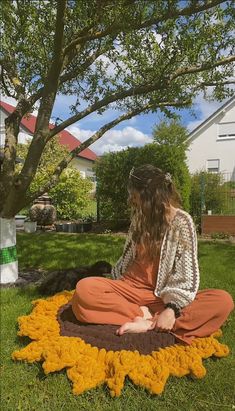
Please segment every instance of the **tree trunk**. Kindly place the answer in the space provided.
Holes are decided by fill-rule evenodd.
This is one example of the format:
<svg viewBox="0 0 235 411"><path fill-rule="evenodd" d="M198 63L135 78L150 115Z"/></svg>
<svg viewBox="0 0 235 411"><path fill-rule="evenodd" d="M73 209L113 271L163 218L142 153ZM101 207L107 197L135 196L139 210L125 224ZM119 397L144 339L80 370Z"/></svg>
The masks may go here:
<svg viewBox="0 0 235 411"><path fill-rule="evenodd" d="M4 284L9 283L13 283L17 280L18 276L18 262L16 248L16 228L15 219L8 219L0 218L0 278L0 283Z"/></svg>

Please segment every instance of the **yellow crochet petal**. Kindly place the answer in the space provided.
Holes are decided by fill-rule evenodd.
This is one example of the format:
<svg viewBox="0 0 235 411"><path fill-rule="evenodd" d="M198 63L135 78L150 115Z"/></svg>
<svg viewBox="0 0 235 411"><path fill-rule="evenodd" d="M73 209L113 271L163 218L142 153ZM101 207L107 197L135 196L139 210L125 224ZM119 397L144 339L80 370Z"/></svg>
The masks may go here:
<svg viewBox="0 0 235 411"><path fill-rule="evenodd" d="M110 388L110 392L111 396L119 396L124 385L126 375L129 375L131 369L132 370L136 363L139 359L140 355L136 352L132 352L123 350L114 353L110 351L107 353L106 360L106 382L109 388Z"/></svg>
<svg viewBox="0 0 235 411"><path fill-rule="evenodd" d="M71 367L75 365L83 352L87 349L85 342L79 338L73 337L57 337L57 338L49 342L49 344L45 346L42 354L44 361L42 366L46 374L52 372L59 371L67 367Z"/></svg>
<svg viewBox="0 0 235 411"><path fill-rule="evenodd" d="M41 361L43 358L42 354L44 350L45 345L49 344L50 343L46 340L39 340L41 341L36 341L32 342L29 344L24 348L20 350L15 350L12 354L12 356L11 356L13 360L19 360L23 361L24 360L30 363L38 361Z"/></svg>
<svg viewBox="0 0 235 411"><path fill-rule="evenodd" d="M73 383L73 394L80 394L89 389L94 388L101 384L105 381L105 369L104 362L101 362L94 358L86 355L81 355L78 359L76 365L68 369L67 372L68 377Z"/></svg>
<svg viewBox="0 0 235 411"><path fill-rule="evenodd" d="M169 376L169 367L163 362L157 362L152 356L148 355L147 356L141 355L137 364L134 366L129 374L130 379L132 380L134 384L147 388L151 393L156 394L160 394L163 390L166 382Z"/></svg>

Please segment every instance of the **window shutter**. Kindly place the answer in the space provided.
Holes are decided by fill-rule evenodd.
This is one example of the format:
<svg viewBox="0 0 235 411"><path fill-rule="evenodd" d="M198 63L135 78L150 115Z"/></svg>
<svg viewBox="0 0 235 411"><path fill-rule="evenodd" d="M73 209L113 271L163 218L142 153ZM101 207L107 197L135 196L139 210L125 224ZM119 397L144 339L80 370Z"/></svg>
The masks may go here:
<svg viewBox="0 0 235 411"><path fill-rule="evenodd" d="M231 138L235 137L235 122L230 122L232 123L219 123L218 126L218 137L221 138Z"/></svg>

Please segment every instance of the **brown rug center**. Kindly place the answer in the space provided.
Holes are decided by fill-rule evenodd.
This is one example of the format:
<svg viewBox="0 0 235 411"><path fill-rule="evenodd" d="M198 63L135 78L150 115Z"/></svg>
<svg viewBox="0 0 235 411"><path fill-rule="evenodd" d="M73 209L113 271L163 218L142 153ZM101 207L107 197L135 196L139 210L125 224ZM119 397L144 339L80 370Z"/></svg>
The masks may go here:
<svg viewBox="0 0 235 411"><path fill-rule="evenodd" d="M108 351L110 350L115 351L127 350L132 351L136 350L145 355L149 354L153 351L173 345L176 343L176 339L172 334L168 333L157 332L156 330L152 330L145 333L131 334L125 334L121 336L117 336L115 332L119 326L116 325L85 324L78 321L74 315L71 308L71 303L62 306L59 310L57 315L57 319L60 325L60 335L63 336L80 337L87 343L99 348L99 349L104 348Z"/></svg>

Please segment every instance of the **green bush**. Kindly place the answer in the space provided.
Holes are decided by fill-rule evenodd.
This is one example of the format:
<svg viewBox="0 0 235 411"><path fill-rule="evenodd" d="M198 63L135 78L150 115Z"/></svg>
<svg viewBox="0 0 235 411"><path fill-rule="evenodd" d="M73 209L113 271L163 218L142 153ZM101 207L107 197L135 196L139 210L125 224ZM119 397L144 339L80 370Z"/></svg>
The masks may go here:
<svg viewBox="0 0 235 411"><path fill-rule="evenodd" d="M87 209L90 202L90 193L92 186L92 184L90 180L82 178L80 174L76 169L70 168L66 169L61 177L59 182L49 193L52 199L53 204L56 208L57 212L57 219L75 219L75 220L84 216L84 211Z"/></svg>
<svg viewBox="0 0 235 411"><path fill-rule="evenodd" d="M106 220L112 220L116 226L120 221L129 219L130 211L127 206L127 182L130 170L133 166L136 167L147 163L152 164L160 168L166 172L170 172L181 195L184 209L188 209L189 205L190 183L190 176L185 161L185 152L175 147L164 146L152 143L140 148L131 148L115 153L104 154L96 163L95 168L97 179L97 197L99 202L100 218Z"/></svg>

